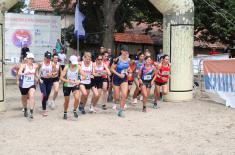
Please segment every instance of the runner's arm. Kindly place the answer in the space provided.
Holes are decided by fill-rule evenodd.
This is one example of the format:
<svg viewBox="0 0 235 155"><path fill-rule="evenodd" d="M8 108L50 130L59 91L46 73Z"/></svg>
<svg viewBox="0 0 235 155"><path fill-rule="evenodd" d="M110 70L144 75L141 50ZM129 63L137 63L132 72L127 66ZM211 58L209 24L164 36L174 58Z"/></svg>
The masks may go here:
<svg viewBox="0 0 235 155"><path fill-rule="evenodd" d="M24 75L26 73L23 73L23 69L25 68L25 64L21 64L18 71L18 76Z"/></svg>
<svg viewBox="0 0 235 155"><path fill-rule="evenodd" d="M70 82L67 78L66 80L65 78L68 68L68 66L65 66L65 67L61 73L60 78L61 81L69 83Z"/></svg>
<svg viewBox="0 0 235 155"><path fill-rule="evenodd" d="M104 64L105 71L106 71L109 77L111 75L111 73L108 67L106 67L108 66Z"/></svg>
<svg viewBox="0 0 235 155"><path fill-rule="evenodd" d="M52 66L52 71L51 75L52 77L56 75L57 73L56 65L54 63Z"/></svg>
<svg viewBox="0 0 235 155"><path fill-rule="evenodd" d="M155 67L154 70L154 76L151 82L153 84L157 77L157 71Z"/></svg>
<svg viewBox="0 0 235 155"><path fill-rule="evenodd" d="M80 65L78 65L78 70L81 76L80 75L81 79L79 80L85 80L86 78L85 72L82 70Z"/></svg>

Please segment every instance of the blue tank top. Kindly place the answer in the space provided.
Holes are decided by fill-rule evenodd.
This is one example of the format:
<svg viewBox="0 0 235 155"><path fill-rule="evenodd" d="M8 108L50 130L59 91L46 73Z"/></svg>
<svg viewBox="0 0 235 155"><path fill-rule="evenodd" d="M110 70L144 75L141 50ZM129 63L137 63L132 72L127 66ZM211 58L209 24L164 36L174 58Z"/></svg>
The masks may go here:
<svg viewBox="0 0 235 155"><path fill-rule="evenodd" d="M135 61L136 65L136 72L137 74L143 64L145 62L141 62L138 60Z"/></svg>
<svg viewBox="0 0 235 155"><path fill-rule="evenodd" d="M141 79L145 81L149 81L153 79L154 75L154 68L152 65L151 67L147 69L145 66L145 64L142 69L142 75Z"/></svg>
<svg viewBox="0 0 235 155"><path fill-rule="evenodd" d="M120 56L118 59L120 59L118 61L116 70L118 73L127 74L127 71L129 67L130 59L129 59L126 61L122 60Z"/></svg>

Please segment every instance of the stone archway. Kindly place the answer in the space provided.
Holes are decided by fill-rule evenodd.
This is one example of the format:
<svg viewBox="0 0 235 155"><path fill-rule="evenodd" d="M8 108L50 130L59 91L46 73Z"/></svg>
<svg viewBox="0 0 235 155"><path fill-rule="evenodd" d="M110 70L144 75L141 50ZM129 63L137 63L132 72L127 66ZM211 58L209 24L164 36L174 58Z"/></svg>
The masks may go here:
<svg viewBox="0 0 235 155"><path fill-rule="evenodd" d="M169 101L185 101L192 100L193 96L193 91L192 93L193 85L193 66L192 61L193 57L194 27L194 4L192 0L149 0L163 15L163 48L164 53L169 55L172 64L171 71L171 78L169 84L169 94L163 99Z"/></svg>
<svg viewBox="0 0 235 155"><path fill-rule="evenodd" d="M5 103L4 105L5 97L5 84L4 67L4 56L5 54L3 41L4 39L4 12L6 11L13 6L19 1L17 0L1 0L0 5L0 112L5 110Z"/></svg>

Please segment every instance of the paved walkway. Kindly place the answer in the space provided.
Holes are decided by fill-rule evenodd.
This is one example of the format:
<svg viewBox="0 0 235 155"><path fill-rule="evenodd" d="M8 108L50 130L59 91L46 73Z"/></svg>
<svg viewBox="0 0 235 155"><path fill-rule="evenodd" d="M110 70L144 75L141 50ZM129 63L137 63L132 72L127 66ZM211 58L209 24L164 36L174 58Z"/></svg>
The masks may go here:
<svg viewBox="0 0 235 155"><path fill-rule="evenodd" d="M145 154L152 155L161 154L159 155L178 154L198 154L202 155L206 154L210 155L219 154L235 154L235 111L222 105L207 101L197 100L190 102L175 103L165 102L161 104L159 109L152 109L149 102L147 113L142 113L140 101L136 106L129 105L125 113L126 118L120 118L116 116L116 112L111 109L111 104L108 105L109 109L104 111L99 108L97 114L88 114L81 116L76 120L71 117L66 121L62 119L63 113L63 98L62 91L60 91L56 110L49 110L49 117L42 117L40 107L41 107L39 90L37 88L35 118L33 121L29 121L23 117L21 110L20 95L18 88L14 85L8 85L6 92L6 104L7 112L0 113L0 155L9 155L22 154L26 155L45 154L71 154L78 155L95 154L108 155L112 154L123 155L141 155ZM72 116L72 112L68 114Z"/></svg>

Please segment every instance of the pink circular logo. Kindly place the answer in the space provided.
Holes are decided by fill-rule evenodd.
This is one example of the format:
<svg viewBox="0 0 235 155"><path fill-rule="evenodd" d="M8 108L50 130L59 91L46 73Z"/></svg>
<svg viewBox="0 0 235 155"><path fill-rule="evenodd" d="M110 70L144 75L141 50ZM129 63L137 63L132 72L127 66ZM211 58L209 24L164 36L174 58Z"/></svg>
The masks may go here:
<svg viewBox="0 0 235 155"><path fill-rule="evenodd" d="M26 30L16 30L13 35L13 39L12 39L15 46L22 48L24 45L28 45L27 46L31 45L32 37L30 33L30 31Z"/></svg>

